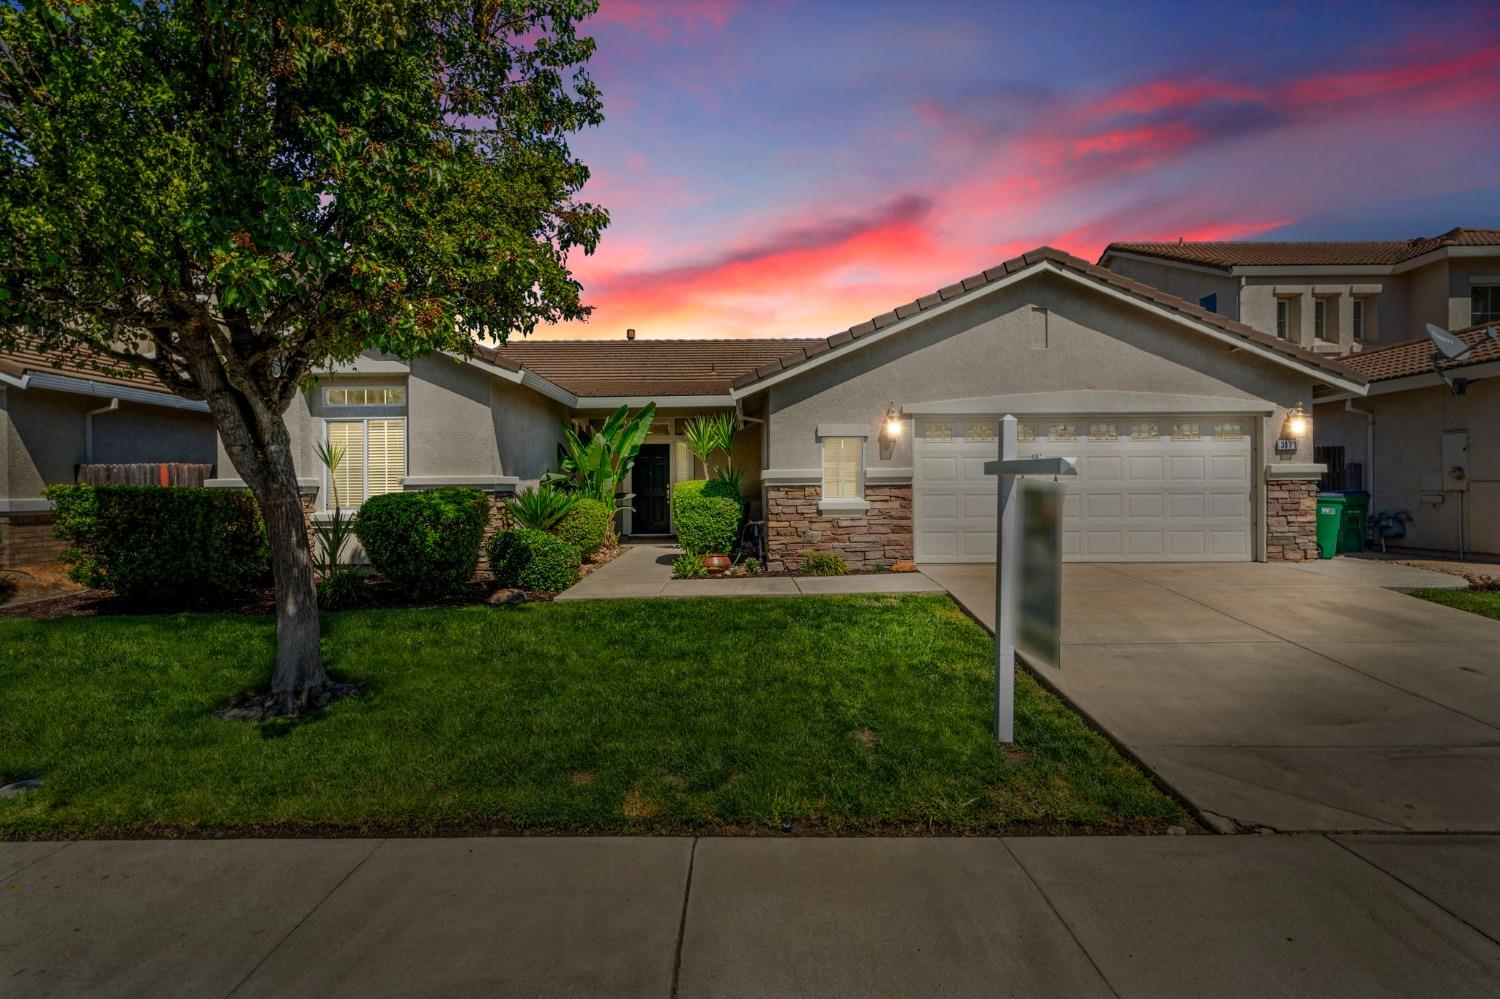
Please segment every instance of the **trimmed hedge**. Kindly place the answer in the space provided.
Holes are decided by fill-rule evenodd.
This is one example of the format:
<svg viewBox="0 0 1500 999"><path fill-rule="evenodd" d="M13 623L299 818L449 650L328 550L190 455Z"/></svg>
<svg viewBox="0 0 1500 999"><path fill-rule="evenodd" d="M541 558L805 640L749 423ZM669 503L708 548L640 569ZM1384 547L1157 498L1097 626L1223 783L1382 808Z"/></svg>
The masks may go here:
<svg viewBox="0 0 1500 999"><path fill-rule="evenodd" d="M738 540L743 502L735 486L720 479L682 481L674 486L672 496L674 524L679 545L690 555L729 554Z"/></svg>
<svg viewBox="0 0 1500 999"><path fill-rule="evenodd" d="M488 555L496 583L501 586L540 591L559 592L577 583L580 577L581 556L578 548L566 541L545 532L527 529L497 531L488 541Z"/></svg>
<svg viewBox="0 0 1500 999"><path fill-rule="evenodd" d="M270 564L265 525L249 490L121 485L53 485L44 493L55 506L53 534L70 542L63 558L73 579L83 585L111 591L126 599L176 605L208 605L245 592L269 580Z"/></svg>
<svg viewBox="0 0 1500 999"><path fill-rule="evenodd" d="M548 531L552 534L577 548L583 557L591 555L604 544L615 510L600 500L585 497L579 499L571 510Z"/></svg>
<svg viewBox="0 0 1500 999"><path fill-rule="evenodd" d="M391 493L371 497L360 507L354 530L370 562L378 572L405 593L418 598L439 598L452 595L474 577L488 517L489 501L483 493L470 488L452 487L426 491Z"/></svg>

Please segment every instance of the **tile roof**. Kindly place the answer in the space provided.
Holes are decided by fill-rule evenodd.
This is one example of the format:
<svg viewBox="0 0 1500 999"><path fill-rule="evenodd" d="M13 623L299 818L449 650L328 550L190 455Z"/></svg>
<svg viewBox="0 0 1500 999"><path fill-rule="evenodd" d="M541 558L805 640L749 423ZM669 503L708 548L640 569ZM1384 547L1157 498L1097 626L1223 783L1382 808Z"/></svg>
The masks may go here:
<svg viewBox="0 0 1500 999"><path fill-rule="evenodd" d="M144 368L126 372L121 365L79 348L72 348L67 355L38 351L34 341L22 341L9 350L0 350L0 369L17 376L30 372L48 372L110 384L122 385L164 393L169 391L154 373Z"/></svg>
<svg viewBox="0 0 1500 999"><path fill-rule="evenodd" d="M1372 383L1432 372L1435 349L1431 339L1424 337L1348 355L1344 362L1361 373ZM1500 340L1487 340L1484 335L1484 325L1454 331L1455 335L1475 348L1468 356L1458 361L1445 361L1442 365L1443 371L1459 369L1486 362L1500 361Z"/></svg>
<svg viewBox="0 0 1500 999"><path fill-rule="evenodd" d="M727 395L735 379L766 364L805 356L808 348L823 341L817 339L748 339L514 340L501 347L478 347L478 356L515 372L524 368L581 397L622 396Z"/></svg>
<svg viewBox="0 0 1500 999"><path fill-rule="evenodd" d="M1101 257L1101 262L1113 252L1124 252L1228 270L1237 266L1358 266L1398 264L1438 249L1454 246L1495 246L1500 252L1500 229L1463 228L1459 227L1438 236L1386 241L1316 241L1282 242L1264 241L1178 242L1117 242L1109 244Z"/></svg>
<svg viewBox="0 0 1500 999"><path fill-rule="evenodd" d="M1364 376L1326 355L1313 353L1167 293L1051 247L1043 246L882 314L821 340L802 341L802 357L795 353L783 355L734 380L734 386L742 389L827 351L836 350L916 314L970 294L1009 275L1044 262L1065 267L1088 278L1156 306L1175 312L1255 345L1285 354L1288 358L1338 378L1362 384Z"/></svg>

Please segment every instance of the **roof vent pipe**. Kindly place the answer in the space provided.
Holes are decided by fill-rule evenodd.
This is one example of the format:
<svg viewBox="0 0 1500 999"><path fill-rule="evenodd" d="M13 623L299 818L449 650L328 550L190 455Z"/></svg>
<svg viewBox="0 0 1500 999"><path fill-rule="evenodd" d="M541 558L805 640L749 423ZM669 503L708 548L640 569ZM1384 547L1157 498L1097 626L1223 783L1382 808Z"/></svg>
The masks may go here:
<svg viewBox="0 0 1500 999"><path fill-rule="evenodd" d="M636 338L636 330L633 328L629 328L625 331L626 339L633 342Z"/></svg>

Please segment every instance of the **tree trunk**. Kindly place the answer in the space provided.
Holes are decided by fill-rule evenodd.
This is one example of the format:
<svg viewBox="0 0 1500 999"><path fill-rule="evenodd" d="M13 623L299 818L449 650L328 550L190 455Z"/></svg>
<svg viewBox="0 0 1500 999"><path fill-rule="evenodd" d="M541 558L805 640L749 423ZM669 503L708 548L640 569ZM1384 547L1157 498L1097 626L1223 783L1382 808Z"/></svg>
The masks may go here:
<svg viewBox="0 0 1500 999"><path fill-rule="evenodd" d="M227 391L208 395L210 408L228 456L255 496L266 525L273 573L277 631L277 661L270 688L279 714L294 715L311 706L330 683L321 661L320 628L307 526L302 508L291 444L282 413L263 399L236 398ZM203 365L212 377L212 359Z"/></svg>
<svg viewBox="0 0 1500 999"><path fill-rule="evenodd" d="M277 661L271 687L282 714L298 714L329 682L322 665L320 647L320 627L307 530L294 469L271 468L262 489L254 490L267 527L273 574L277 625Z"/></svg>

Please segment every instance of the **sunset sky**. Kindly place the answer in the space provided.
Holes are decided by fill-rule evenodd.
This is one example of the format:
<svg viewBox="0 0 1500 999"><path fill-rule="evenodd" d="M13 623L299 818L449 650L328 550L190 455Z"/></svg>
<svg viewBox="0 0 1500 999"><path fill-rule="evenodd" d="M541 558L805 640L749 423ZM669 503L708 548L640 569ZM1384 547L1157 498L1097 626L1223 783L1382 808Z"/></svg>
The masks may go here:
<svg viewBox="0 0 1500 999"><path fill-rule="evenodd" d="M869 0L605 0L587 29L600 43L590 70L604 91L607 122L573 142L594 173L584 196L609 208L613 219L596 254L573 259L594 314L588 323L541 329L537 335L618 337L631 326L643 337L827 335L1037 245L1048 243L1092 260L1111 239L1404 238L1464 226L1500 226L1500 5L1491 3L1372 5L1165 3L1076 4Z"/></svg>

